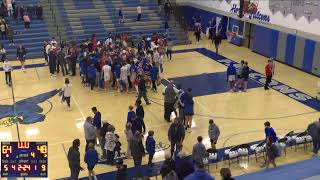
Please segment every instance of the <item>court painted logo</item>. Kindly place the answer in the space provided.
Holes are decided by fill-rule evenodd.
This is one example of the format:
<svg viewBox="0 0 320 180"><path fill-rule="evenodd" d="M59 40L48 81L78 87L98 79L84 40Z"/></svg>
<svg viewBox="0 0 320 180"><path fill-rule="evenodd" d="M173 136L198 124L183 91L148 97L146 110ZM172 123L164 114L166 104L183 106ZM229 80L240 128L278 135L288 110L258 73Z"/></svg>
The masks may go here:
<svg viewBox="0 0 320 180"><path fill-rule="evenodd" d="M47 113L51 111L52 107L52 103L47 100L54 96L60 91L56 89L48 92L31 97L24 99L20 100L13 105L1 105L0 103L0 127L7 127L12 125L16 123L25 124L31 124L39 122L44 121ZM38 104L45 102L46 100L49 104L49 108L45 109Z"/></svg>

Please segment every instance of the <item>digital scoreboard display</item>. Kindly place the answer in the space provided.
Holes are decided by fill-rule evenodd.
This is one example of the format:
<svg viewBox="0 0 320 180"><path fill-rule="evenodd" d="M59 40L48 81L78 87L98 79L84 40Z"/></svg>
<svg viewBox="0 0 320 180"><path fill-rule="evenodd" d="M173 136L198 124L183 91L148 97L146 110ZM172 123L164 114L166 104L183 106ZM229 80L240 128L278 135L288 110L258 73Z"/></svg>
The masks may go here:
<svg viewBox="0 0 320 180"><path fill-rule="evenodd" d="M47 142L1 142L1 177L48 177L48 146Z"/></svg>

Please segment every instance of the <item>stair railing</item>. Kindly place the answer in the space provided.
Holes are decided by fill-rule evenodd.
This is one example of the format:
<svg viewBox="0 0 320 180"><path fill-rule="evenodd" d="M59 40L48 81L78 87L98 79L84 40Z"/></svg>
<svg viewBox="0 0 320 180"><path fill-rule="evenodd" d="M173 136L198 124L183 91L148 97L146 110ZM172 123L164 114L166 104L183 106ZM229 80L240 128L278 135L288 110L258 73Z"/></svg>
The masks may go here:
<svg viewBox="0 0 320 180"><path fill-rule="evenodd" d="M61 45L61 34L59 26L57 19L56 12L53 5L54 1L53 3L52 0L48 0L48 2L51 13L52 20L54 21L54 25L56 29L55 28L56 32L57 33L55 33L57 37L57 39L58 37Z"/></svg>

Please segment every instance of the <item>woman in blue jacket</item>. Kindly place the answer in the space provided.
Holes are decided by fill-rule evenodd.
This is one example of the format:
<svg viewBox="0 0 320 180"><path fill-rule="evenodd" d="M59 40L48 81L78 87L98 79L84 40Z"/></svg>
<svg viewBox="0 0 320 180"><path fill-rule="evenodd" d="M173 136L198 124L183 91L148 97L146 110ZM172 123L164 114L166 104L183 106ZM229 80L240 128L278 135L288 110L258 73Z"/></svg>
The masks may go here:
<svg viewBox="0 0 320 180"><path fill-rule="evenodd" d="M87 74L90 84L91 88L92 91L93 89L93 88L95 85L96 74L97 70L96 71L95 67L93 63L89 66L88 65Z"/></svg>
<svg viewBox="0 0 320 180"><path fill-rule="evenodd" d="M231 62L228 67L227 70L227 80L230 84L230 91L232 92L234 88L235 84L236 74L236 67L235 69L234 64L235 63Z"/></svg>
<svg viewBox="0 0 320 180"><path fill-rule="evenodd" d="M148 135L146 141L146 151L148 152L149 156L148 165L152 166L153 165L152 160L155 153L155 145L156 143L153 137L154 133L154 131L150 130L148 133Z"/></svg>
<svg viewBox="0 0 320 180"><path fill-rule="evenodd" d="M87 165L87 166L89 173L89 180L93 180L92 179L93 176L95 180L97 179L97 178L94 171L93 170L95 166L98 162L98 154L96 150L95 151L94 146L91 142L88 146L88 149L86 153L85 154L84 160Z"/></svg>

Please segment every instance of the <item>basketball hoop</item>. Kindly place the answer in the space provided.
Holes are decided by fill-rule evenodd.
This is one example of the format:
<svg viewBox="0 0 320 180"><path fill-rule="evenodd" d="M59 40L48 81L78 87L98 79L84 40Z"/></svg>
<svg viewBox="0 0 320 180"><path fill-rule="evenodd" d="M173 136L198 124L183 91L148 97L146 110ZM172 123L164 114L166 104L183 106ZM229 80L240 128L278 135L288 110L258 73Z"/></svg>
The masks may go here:
<svg viewBox="0 0 320 180"><path fill-rule="evenodd" d="M230 43L232 39L232 38L236 36L236 33L234 32L229 31L228 33L227 31L227 39Z"/></svg>

